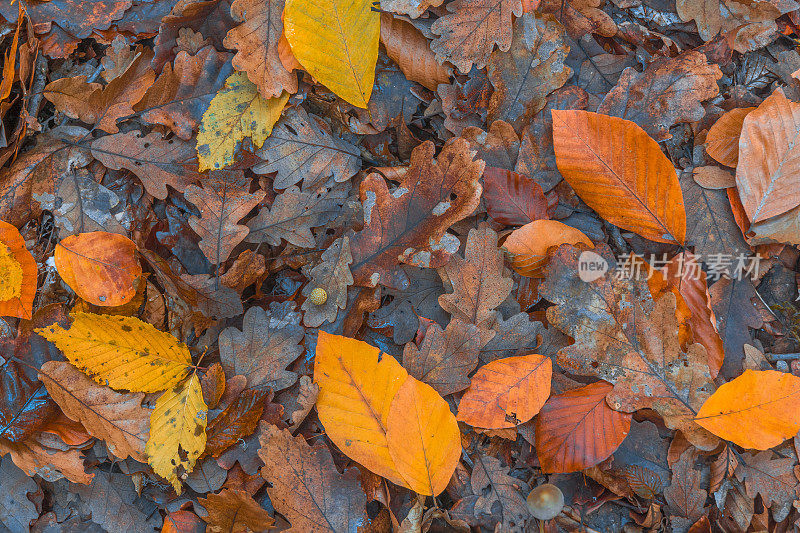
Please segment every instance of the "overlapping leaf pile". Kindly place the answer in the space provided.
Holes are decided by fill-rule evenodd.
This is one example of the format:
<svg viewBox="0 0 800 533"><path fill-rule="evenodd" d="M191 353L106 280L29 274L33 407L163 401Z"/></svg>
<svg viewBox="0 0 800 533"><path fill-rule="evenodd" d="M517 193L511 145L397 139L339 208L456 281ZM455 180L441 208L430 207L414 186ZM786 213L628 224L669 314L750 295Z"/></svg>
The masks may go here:
<svg viewBox="0 0 800 533"><path fill-rule="evenodd" d="M0 344L0 529L10 531L221 532L284 530L301 532L790 531L800 523L800 308L797 303L800 262L800 2L785 0L53 0L0 2L0 314L4 319Z"/></svg>

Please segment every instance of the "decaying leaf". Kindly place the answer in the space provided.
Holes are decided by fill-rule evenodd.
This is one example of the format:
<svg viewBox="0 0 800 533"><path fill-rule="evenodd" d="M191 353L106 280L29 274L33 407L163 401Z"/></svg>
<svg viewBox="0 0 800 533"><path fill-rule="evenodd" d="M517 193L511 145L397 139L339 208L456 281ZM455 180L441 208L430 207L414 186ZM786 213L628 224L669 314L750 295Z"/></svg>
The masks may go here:
<svg viewBox="0 0 800 533"><path fill-rule="evenodd" d="M547 261L549 249L565 244L577 245L582 244L590 248L594 246L590 239L581 231L554 220L535 220L513 231L504 241L503 246L510 259L512 269L521 275L526 276L541 277L543 268Z"/></svg>
<svg viewBox="0 0 800 533"><path fill-rule="evenodd" d="M720 117L709 130L706 139L706 152L715 160L724 165L735 168L738 162L739 148L739 141L744 121L746 116L756 108L753 107L732 109Z"/></svg>
<svg viewBox="0 0 800 533"><path fill-rule="evenodd" d="M350 250L350 242L347 236L343 236L326 249L321 256L322 262L312 268L304 268L304 273L310 281L303 289L302 293L306 298L301 307L304 312L304 324L309 327L317 327L326 322L333 322L340 310L345 308L347 304L347 289L354 281L349 267L353 260ZM315 301L310 297L313 291L323 290L325 294L324 302Z"/></svg>
<svg viewBox="0 0 800 533"><path fill-rule="evenodd" d="M275 520L246 491L235 489L224 489L218 494L210 494L205 498L201 498L200 502L208 512L208 516L203 519L208 523L210 531L215 531L237 533L244 533L250 531L265 531L273 526Z"/></svg>

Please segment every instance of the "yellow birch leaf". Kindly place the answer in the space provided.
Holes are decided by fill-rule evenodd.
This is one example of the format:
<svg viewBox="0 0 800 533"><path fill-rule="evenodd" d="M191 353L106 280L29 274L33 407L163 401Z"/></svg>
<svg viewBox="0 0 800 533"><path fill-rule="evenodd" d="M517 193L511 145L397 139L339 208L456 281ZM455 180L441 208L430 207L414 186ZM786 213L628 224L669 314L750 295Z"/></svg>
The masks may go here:
<svg viewBox="0 0 800 533"><path fill-rule="evenodd" d="M101 384L115 388L147 393L162 391L180 382L190 371L191 356L187 347L170 334L159 331L153 326L134 317L116 316L79 312L72 312L72 325L67 330L57 324L37 329L37 333L54 343L65 355L70 362Z"/></svg>
<svg viewBox="0 0 800 533"><path fill-rule="evenodd" d="M150 418L150 436L146 446L148 461L155 473L168 480L179 495L182 490L179 474L192 472L196 461L205 449L206 443L207 407L203 399L200 382L196 374L192 374L190 378L180 383L163 394L157 401Z"/></svg>
<svg viewBox="0 0 800 533"><path fill-rule="evenodd" d="M373 472L399 485L406 485L391 456L386 436L391 401L408 376L408 372L391 356L383 353L377 348L358 340L330 334L320 330L315 359L314 380L320 387L316 406L318 415L330 439L349 457Z"/></svg>
<svg viewBox="0 0 800 533"><path fill-rule="evenodd" d="M349 103L361 108L367 108L373 87L380 37L380 14L372 9L373 0L287 0L284 9L284 32L293 54L304 69L333 92Z"/></svg>
<svg viewBox="0 0 800 533"><path fill-rule="evenodd" d="M249 80L246 73L234 72L226 81L222 89L215 95L203 116L197 137L197 151L200 171L223 168L232 165L237 148L245 138L250 138L254 149L260 148L271 133L290 95L284 91L279 97L266 99L261 96L256 85Z"/></svg>

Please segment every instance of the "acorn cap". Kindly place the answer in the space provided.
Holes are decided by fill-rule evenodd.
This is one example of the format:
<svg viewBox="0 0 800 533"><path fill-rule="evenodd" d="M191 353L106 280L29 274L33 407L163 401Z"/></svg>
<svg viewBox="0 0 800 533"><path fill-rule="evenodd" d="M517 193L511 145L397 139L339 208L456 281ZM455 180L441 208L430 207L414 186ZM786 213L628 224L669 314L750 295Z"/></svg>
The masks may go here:
<svg viewBox="0 0 800 533"><path fill-rule="evenodd" d="M559 515L564 506L565 500L562 492L557 486L547 483L534 488L527 497L527 504L532 515L539 520L549 520L554 518Z"/></svg>

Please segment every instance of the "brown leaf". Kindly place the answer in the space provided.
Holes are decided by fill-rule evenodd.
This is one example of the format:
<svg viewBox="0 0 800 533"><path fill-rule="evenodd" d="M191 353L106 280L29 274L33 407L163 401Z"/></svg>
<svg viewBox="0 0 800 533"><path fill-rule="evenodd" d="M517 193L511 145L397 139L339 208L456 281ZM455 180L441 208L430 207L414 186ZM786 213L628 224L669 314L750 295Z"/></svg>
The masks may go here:
<svg viewBox="0 0 800 533"><path fill-rule="evenodd" d="M267 490L276 511L287 517L293 527L287 531L299 533L356 533L364 523L367 499L359 483L357 469L351 468L341 474L337 471L327 447L318 445L310 448L302 436L294 437L287 431L262 423L259 455L266 465L261 470L261 475L273 486Z"/></svg>
<svg viewBox="0 0 800 533"><path fill-rule="evenodd" d="M736 167L738 162L739 148L739 141L745 117L756 108L754 107L732 109L720 117L709 130L706 137L706 152L715 160L724 165L731 167Z"/></svg>
<svg viewBox="0 0 800 533"><path fill-rule="evenodd" d="M279 96L284 90L290 93L297 93L297 76L285 68L279 58L278 43L283 32L283 17L284 0L234 0L231 5L231 16L241 24L229 30L224 40L224 47L238 50L233 59L233 65L237 70L247 72L249 80L256 84L261 95L265 98Z"/></svg>
<svg viewBox="0 0 800 533"><path fill-rule="evenodd" d="M216 458L240 440L252 434L256 428L264 410L264 405L271 401L273 394L270 388L247 389L236 397L232 403L226 407L224 411L210 421L206 430L207 440L204 455L210 455Z"/></svg>
<svg viewBox="0 0 800 533"><path fill-rule="evenodd" d="M735 176L729 171L717 166L712 165L710 166L695 167L692 172L695 180L699 185L705 188L716 189L723 189L736 186Z"/></svg>
<svg viewBox="0 0 800 533"><path fill-rule="evenodd" d="M27 15L37 24L49 23L54 21L68 33L80 39L89 37L93 30L103 30L108 28L112 22L121 18L126 10L131 7L131 0L101 0L88 4L79 0L57 0L55 1L39 3L26 6Z"/></svg>
<svg viewBox="0 0 800 533"><path fill-rule="evenodd" d="M223 489L219 494L210 494L205 498L199 498L199 502L208 512L208 516L203 518L209 525L209 530L230 533L247 533L251 531L263 531L271 528L275 520L255 501L251 495L242 490Z"/></svg>
<svg viewBox="0 0 800 533"><path fill-rule="evenodd" d="M705 41L709 41L715 37L721 30L723 21L720 6L720 0L676 0L676 10L681 19L686 22L693 20L696 22L699 35Z"/></svg>
<svg viewBox="0 0 800 533"><path fill-rule="evenodd" d="M517 162L521 144L520 139L513 127L505 121L494 121L486 132L479 127L467 127L462 131L461 136L470 143L470 149L476 151L477 158L485 160L486 166L484 176L486 181L486 173L492 166L504 170L513 170Z"/></svg>
<svg viewBox="0 0 800 533"><path fill-rule="evenodd" d="M119 34L111 43L101 61L103 68L101 75L106 82L109 82L122 74L130 65L141 51L141 46L138 46L136 51L132 50L126 39Z"/></svg>
<svg viewBox="0 0 800 533"><path fill-rule="evenodd" d="M452 69L437 62L428 40L422 33L409 23L384 12L381 16L381 32L380 39L386 50L387 54L400 68L407 79L419 83L434 92L439 84L448 83L450 74Z"/></svg>
<svg viewBox="0 0 800 533"><path fill-rule="evenodd" d="M602 0L543 0L539 8L541 12L554 14L566 28L571 37L576 41L588 33L593 33L612 38L617 32L617 27L612 18L599 7L603 4Z"/></svg>
<svg viewBox="0 0 800 533"><path fill-rule="evenodd" d="M598 464L607 458L618 448L630 430L631 415L612 410L605 401L606 395L614 389L612 385L601 381L560 394L551 396L544 405L536 418L536 450L543 471L565 473L576 472Z"/></svg>
<svg viewBox="0 0 800 533"><path fill-rule="evenodd" d="M497 246L497 234L487 226L469 231L464 258L453 256L443 270L447 277L448 289L452 291L438 297L440 306L453 317L482 328L489 328L497 318L494 311L510 294L513 282L506 272L502 255Z"/></svg>
<svg viewBox="0 0 800 533"><path fill-rule="evenodd" d="M534 220L550 218L547 211L548 203L541 188L536 182L521 174L514 172L494 167L487 167L484 171L484 192L483 196L488 214L499 223L509 225L524 225Z"/></svg>
<svg viewBox="0 0 800 533"><path fill-rule="evenodd" d="M143 463L147 461L144 451L148 439L151 410L140 406L144 398L144 393L118 393L106 386L99 385L69 363L63 362L51 361L42 365L39 376L53 399L70 419L80 422L91 435L104 441L110 452L120 459L132 458Z"/></svg>
<svg viewBox="0 0 800 533"><path fill-rule="evenodd" d="M473 495L465 498L460 502L464 509L454 510L456 517L463 517L465 510L470 516L481 517L491 517L494 522L502 523L501 531L518 532L524 532L524 523L532 519L526 501L526 496L531 488L523 481L509 475L509 468L502 465L499 459L489 456L479 455L473 458L474 465L469 483Z"/></svg>
<svg viewBox="0 0 800 533"><path fill-rule="evenodd" d="M800 132L800 105L787 99L781 89L776 89L757 109L750 112L744 119L739 146L740 163L737 167L736 179L741 200L749 219L753 222L759 222L791 210L800 205L800 173L798 169L800 149L795 142Z"/></svg>
<svg viewBox="0 0 800 533"><path fill-rule="evenodd" d="M748 279L732 280L724 277L712 285L709 289L711 300L712 308L717 319L718 330L723 341L725 356L725 361L720 372L724 376L730 378L740 374L744 357L744 343L753 343L750 328L757 329L762 326L763 320L753 303L752 299L757 296L753 283Z"/></svg>
<svg viewBox="0 0 800 533"><path fill-rule="evenodd" d="M519 132L528 124L535 114L545 106L547 95L564 84L572 76L572 70L564 64L570 47L565 43L566 35L562 26L553 16L549 15L539 18L526 14L516 20L514 24L514 35L510 50L493 52L487 65L487 73L495 90L490 100L487 121L491 123L499 119L507 121Z"/></svg>
<svg viewBox="0 0 800 533"><path fill-rule="evenodd" d="M198 127L204 113L215 95L223 86L225 81L233 72L230 54L219 52L212 46L207 46L193 55L181 50L177 55L173 63L167 63L159 76L134 108L148 124L161 124L166 126L182 139L189 141ZM208 5L215 2L202 2Z"/></svg>
<svg viewBox="0 0 800 533"><path fill-rule="evenodd" d="M294 433L299 427L313 408L319 393L319 385L314 383L310 377L305 375L300 377L299 383L300 387L297 403L298 407L291 414L290 419L291 425L288 429Z"/></svg>
<svg viewBox="0 0 800 533"><path fill-rule="evenodd" d="M92 142L92 155L107 167L115 170L126 169L135 174L141 181L148 193L161 200L166 199L168 192L167 185L182 193L188 185L199 180L201 176L197 170L196 154L193 144L177 139L164 140L159 133L153 132L143 137L137 130L98 138Z"/></svg>
<svg viewBox="0 0 800 533"><path fill-rule="evenodd" d="M417 18L425 12L430 7L437 7L441 5L444 0L381 0L381 8L386 11L404 14L408 15L412 18Z"/></svg>
<svg viewBox="0 0 800 533"><path fill-rule="evenodd" d="M435 53L439 61L449 61L465 74L471 70L473 63L479 69L485 67L496 43L501 51L509 51L512 39L512 15L519 17L523 14L521 0L457 0L447 5L448 14L438 19L431 27L431 31L438 36L431 44L431 48Z"/></svg>
<svg viewBox="0 0 800 533"><path fill-rule="evenodd" d="M310 280L303 288L302 293L306 298L301 307L304 312L304 324L309 327L317 327L326 322L334 322L340 309L344 309L347 304L347 289L353 282L350 266L353 260L350 249L350 241L346 235L337 240L323 252L320 263L312 267L308 265L303 267L303 274ZM321 303L313 301L310 297L313 291L320 289L324 291L325 297Z"/></svg>
<svg viewBox="0 0 800 533"><path fill-rule="evenodd" d="M203 186L190 185L186 187L184 195L187 200L197 206L200 212L200 217L192 217L189 221L192 228L201 238L199 245L204 254L213 265L218 265L227 260L235 247L242 242L249 232L249 227L237 223L246 215L266 196L264 191L249 192L250 181L239 171L223 171L212 171L208 177L203 180Z"/></svg>
<svg viewBox="0 0 800 533"><path fill-rule="evenodd" d="M671 485L664 490L664 495L674 514L672 518L673 526L677 526L683 530L688 530L691 525L704 515L704 509L707 495L707 491L701 488L701 473L693 468L697 454L696 450L690 448L682 453L678 462L674 465Z"/></svg>
<svg viewBox="0 0 800 533"><path fill-rule="evenodd" d="M244 316L242 331L232 327L223 330L219 335L220 358L227 375L242 375L247 377L247 385L250 389L268 387L276 391L289 387L297 380L297 374L284 369L303 353L303 347L299 345L304 336L304 329L298 325L299 316L294 310L294 302L287 302L282 304L273 303L268 314L259 306L251 307Z"/></svg>
<svg viewBox="0 0 800 533"><path fill-rule="evenodd" d="M95 469L93 473L94 477L90 486L77 486L74 491L80 498L82 511L91 514L92 522L100 525L107 531L122 531L134 533L149 533L162 522L160 517L147 514L133 503L139 496L130 477L121 473L110 473Z"/></svg>
<svg viewBox="0 0 800 533"><path fill-rule="evenodd" d="M787 505L797 498L800 485L794 473L794 462L793 458L775 457L773 451L767 450L755 454L747 453L741 458L735 472L738 479L744 482L748 497L753 498L760 493L765 506L778 505Z"/></svg>
<svg viewBox="0 0 800 533"><path fill-rule="evenodd" d="M400 180L400 186L391 194L383 177L374 173L366 177L361 185L361 199L365 205L364 214L365 226L363 230L354 234L350 240L353 262L351 269L356 284L369 287L381 284L389 287L404 288L409 281L397 267L402 263L431 268L444 265L450 255L458 249L458 240L445 232L451 225L469 215L478 205L482 188L479 181L484 165L482 161L473 161L466 141L456 138L445 144L437 159L433 160L434 144L427 141L413 150L409 169Z"/></svg>
<svg viewBox="0 0 800 533"><path fill-rule="evenodd" d="M453 318L444 330L435 322L427 329L424 339L418 346L412 343L406 345L403 354L402 363L411 376L430 385L442 396L465 389L471 384L468 376L476 367L479 359L478 354L481 348L494 336L494 332L476 327L457 318Z"/></svg>
<svg viewBox="0 0 800 533"><path fill-rule="evenodd" d="M201 379L201 387L203 394L203 399L209 410L216 408L225 392L226 386L224 371L220 363L213 363L208 369Z"/></svg>
<svg viewBox="0 0 800 533"><path fill-rule="evenodd" d="M658 141L670 139L669 128L678 123L699 121L705 114L702 102L715 96L720 92L716 82L723 76L719 66L708 63L704 55L695 51L688 51L675 58L660 58L655 60L640 74L631 67L624 71L616 87L608 93L598 108L598 113L621 117L639 124L651 136Z"/></svg>
<svg viewBox="0 0 800 533"><path fill-rule="evenodd" d="M16 465L30 476L38 475L48 481L54 481L65 478L74 483L90 484L94 474L90 474L85 471L82 456L78 449L70 448L66 450L57 450L44 447L33 439L29 439L16 443L0 438L0 455L10 454L13 461Z"/></svg>

